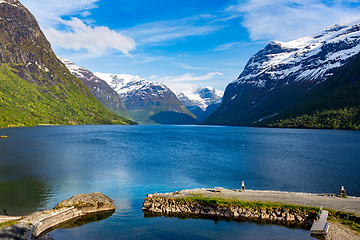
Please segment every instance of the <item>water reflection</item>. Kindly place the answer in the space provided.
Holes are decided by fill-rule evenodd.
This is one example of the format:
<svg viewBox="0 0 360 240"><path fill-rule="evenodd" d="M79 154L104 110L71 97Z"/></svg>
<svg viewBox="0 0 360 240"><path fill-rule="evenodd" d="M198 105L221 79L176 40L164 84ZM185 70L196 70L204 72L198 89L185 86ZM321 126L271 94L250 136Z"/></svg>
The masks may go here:
<svg viewBox="0 0 360 240"><path fill-rule="evenodd" d="M227 222L249 222L261 225L272 225L274 224L288 227L294 229L301 229L310 230L311 226L310 224L299 222L287 222L268 220L257 218L245 218L239 217L235 218L227 217L228 218L222 217L205 215L201 215L192 213L186 213L182 212L176 213L177 212L171 213L163 213L153 212L146 210L144 210L144 217L147 218L165 217L166 218L175 218L184 220L187 219L198 219L211 220L216 224L217 224L222 221Z"/></svg>
<svg viewBox="0 0 360 240"><path fill-rule="evenodd" d="M33 212L44 207L51 196L51 190L49 186L39 178L33 177L25 177L25 178L10 180L0 181L0 215L5 214L3 209L5 209L7 214L11 216L22 215L28 214Z"/></svg>
<svg viewBox="0 0 360 240"><path fill-rule="evenodd" d="M54 227L49 229L41 235L49 234L48 233L56 230L57 229L70 229L83 226L84 225L94 222L95 223L103 220L108 218L113 215L113 213L116 211L103 211L103 212L88 214L84 216L73 219L55 226Z"/></svg>

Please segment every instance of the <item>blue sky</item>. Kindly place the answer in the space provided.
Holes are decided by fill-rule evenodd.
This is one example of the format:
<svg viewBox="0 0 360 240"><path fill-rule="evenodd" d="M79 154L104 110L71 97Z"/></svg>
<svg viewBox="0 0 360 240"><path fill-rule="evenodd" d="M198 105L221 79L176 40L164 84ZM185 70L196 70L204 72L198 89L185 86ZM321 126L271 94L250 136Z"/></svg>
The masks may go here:
<svg viewBox="0 0 360 240"><path fill-rule="evenodd" d="M179 91L197 86L212 86L222 90L239 75L250 57L272 40L286 41L318 33L328 26L337 23L348 24L360 21L360 0L339 0L335 1L305 0L164 0L57 0L22 0L21 2L36 16L43 31L51 43L56 54L73 61L78 65L89 69L94 72L115 73L136 75L158 82L162 82Z"/></svg>

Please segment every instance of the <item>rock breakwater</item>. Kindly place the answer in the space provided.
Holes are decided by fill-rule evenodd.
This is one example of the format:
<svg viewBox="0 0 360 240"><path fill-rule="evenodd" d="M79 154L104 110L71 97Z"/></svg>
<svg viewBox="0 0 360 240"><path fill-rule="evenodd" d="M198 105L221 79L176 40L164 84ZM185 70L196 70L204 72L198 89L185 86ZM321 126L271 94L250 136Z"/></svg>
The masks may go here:
<svg viewBox="0 0 360 240"><path fill-rule="evenodd" d="M306 209L300 210L295 207L291 208L279 205L278 206L274 205L269 206L263 205L258 205L255 203L243 204L239 201L223 201L217 204L213 199L199 198L182 198L162 197L154 195L151 195L146 198L143 204L143 211L148 212L173 216L177 214L182 215L187 214L208 217L216 217L233 219L259 221L264 222L274 222L287 225L302 225L305 227L309 227L313 222L313 220L316 216L316 209Z"/></svg>

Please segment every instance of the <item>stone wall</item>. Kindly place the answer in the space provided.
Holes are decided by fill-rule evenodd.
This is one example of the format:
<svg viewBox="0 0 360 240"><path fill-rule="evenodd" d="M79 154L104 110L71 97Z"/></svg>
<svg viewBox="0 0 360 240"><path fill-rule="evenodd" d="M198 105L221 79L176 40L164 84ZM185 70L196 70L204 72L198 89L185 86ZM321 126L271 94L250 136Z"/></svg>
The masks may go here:
<svg viewBox="0 0 360 240"><path fill-rule="evenodd" d="M75 209L77 208L71 207L73 208L67 208L60 210L62 211L57 211L50 214L39 222L32 234L35 237L37 237L42 233L48 229L49 229L59 224L70 220L81 216L82 215L81 210Z"/></svg>
<svg viewBox="0 0 360 240"><path fill-rule="evenodd" d="M295 209L273 208L246 208L238 206L221 206L214 204L206 204L194 202L182 201L178 198L169 198L159 197L151 195L152 196L146 198L143 204L143 210L164 215L189 214L193 214L198 216L211 217L216 217L238 219L254 220L257 221L276 222L286 224L300 224L306 226L311 226L316 215L314 211L299 210Z"/></svg>

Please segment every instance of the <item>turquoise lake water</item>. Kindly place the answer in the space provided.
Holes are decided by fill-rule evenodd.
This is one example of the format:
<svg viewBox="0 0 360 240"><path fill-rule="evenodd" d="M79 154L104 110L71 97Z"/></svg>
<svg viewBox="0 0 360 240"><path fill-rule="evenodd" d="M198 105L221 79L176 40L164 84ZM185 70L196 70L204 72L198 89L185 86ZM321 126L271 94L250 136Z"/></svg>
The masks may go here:
<svg viewBox="0 0 360 240"><path fill-rule="evenodd" d="M114 199L117 209L113 215L103 220L68 229L57 229L49 234L56 239L225 239L311 239L309 231L276 225L206 219L184 219L160 217L147 218L142 211L142 203L147 193L176 191L181 189L211 187L240 188L243 180L248 189L258 189L322 193L337 193L343 184L349 195L360 196L360 132L354 131L246 128L239 127L185 126L141 126L61 126L5 129L0 130L0 135L8 135L9 139L0 139L0 210L5 209L11 215L25 214L41 209L52 208L59 202L76 194L99 191Z"/></svg>

